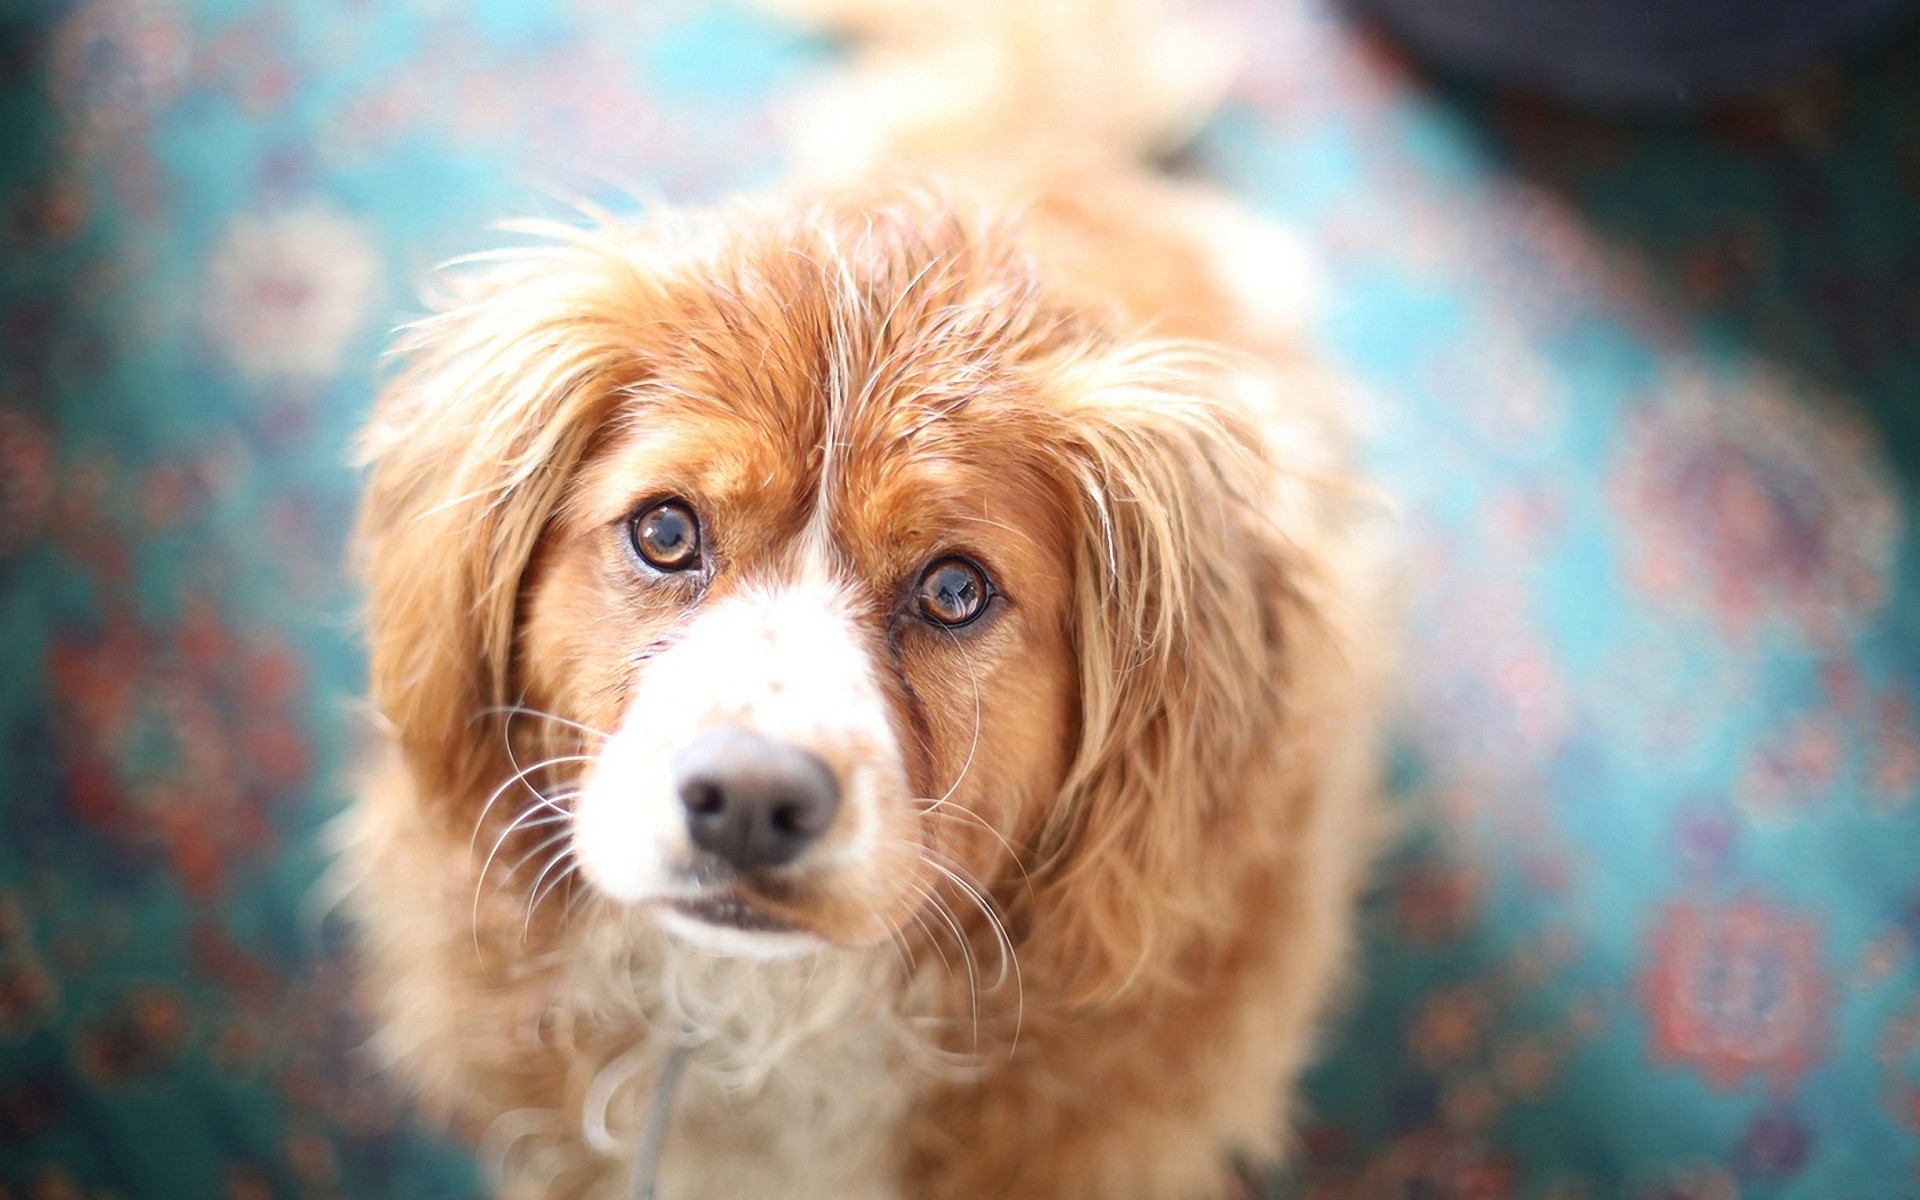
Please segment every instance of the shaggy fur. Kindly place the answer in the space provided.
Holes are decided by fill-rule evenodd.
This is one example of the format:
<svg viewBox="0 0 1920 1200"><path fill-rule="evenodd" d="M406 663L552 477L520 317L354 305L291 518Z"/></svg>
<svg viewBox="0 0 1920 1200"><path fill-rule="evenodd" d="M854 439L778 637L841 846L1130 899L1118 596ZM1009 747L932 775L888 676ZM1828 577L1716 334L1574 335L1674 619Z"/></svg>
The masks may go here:
<svg viewBox="0 0 1920 1200"><path fill-rule="evenodd" d="M470 1123L506 1196L624 1196L660 1065L677 1045L690 1048L660 1167L664 1197L1198 1197L1224 1194L1235 1164L1282 1153L1290 1090L1347 956L1351 904L1366 854L1380 663L1368 508L1347 483L1336 393L1287 341L1260 270L1280 242L1212 197L1151 179L1130 166L1173 118L1155 109L1123 130L1080 130L1110 161L1051 154L1076 138L1075 108L1027 95L1029 142L976 164L991 122L942 111L936 123L861 130L881 164L950 169L941 187L851 180L805 197L532 232L539 241L455 271L444 309L403 338L407 367L382 399L364 443L370 472L360 530L373 694L390 751L349 812L344 850L383 1055L439 1110ZM719 721L762 729L819 753L849 796L832 832L790 870L731 882L728 894L793 934L728 933L667 924L670 868L685 848L657 794L675 746ZM697 582L648 577L623 542L632 514L665 495L694 503L715 562ZM915 620L902 603L924 564L959 551L986 565L1002 595L978 625L950 632ZM988 27L1015 80L1049 80L1044 48L1011 2ZM1145 56L1139 5L1062 4Z"/></svg>

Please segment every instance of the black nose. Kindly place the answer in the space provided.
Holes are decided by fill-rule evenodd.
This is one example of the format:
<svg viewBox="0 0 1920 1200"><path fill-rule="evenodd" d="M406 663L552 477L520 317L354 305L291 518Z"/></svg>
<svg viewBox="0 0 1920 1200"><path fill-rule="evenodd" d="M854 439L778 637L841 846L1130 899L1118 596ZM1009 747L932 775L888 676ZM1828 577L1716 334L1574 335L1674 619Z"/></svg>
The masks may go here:
<svg viewBox="0 0 1920 1200"><path fill-rule="evenodd" d="M805 750L731 726L702 733L678 759L678 788L692 842L742 871L790 863L827 830L839 806L841 790L833 773L823 761Z"/></svg>

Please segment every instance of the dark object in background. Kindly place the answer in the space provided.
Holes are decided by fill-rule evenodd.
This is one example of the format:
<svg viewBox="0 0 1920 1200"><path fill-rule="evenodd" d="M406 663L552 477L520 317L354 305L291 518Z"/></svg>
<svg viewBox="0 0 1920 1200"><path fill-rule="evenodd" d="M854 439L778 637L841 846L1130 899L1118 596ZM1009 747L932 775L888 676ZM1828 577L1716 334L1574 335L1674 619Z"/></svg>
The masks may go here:
<svg viewBox="0 0 1920 1200"><path fill-rule="evenodd" d="M1575 102L1609 107L1681 109L1770 85L1792 71L1846 51L1884 31L1913 7L1911 0L1349 0L1354 11L1373 16L1420 55L1439 66L1491 77L1499 82L1535 86Z"/></svg>

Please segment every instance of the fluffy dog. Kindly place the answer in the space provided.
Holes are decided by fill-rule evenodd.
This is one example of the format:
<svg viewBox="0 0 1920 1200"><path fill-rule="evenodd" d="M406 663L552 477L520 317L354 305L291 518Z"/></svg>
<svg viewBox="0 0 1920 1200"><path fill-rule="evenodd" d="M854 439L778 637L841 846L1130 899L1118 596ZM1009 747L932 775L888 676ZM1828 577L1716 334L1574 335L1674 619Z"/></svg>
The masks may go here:
<svg viewBox="0 0 1920 1200"><path fill-rule="evenodd" d="M404 337L407 365L373 416L359 548L368 594L372 694L390 751L349 812L344 852L383 1052L435 1106L471 1124L505 1195L618 1197L658 1180L659 1197L1206 1197L1283 1150L1290 1091L1348 953L1350 913L1367 846L1380 660L1367 506L1347 480L1337 401L1276 322L1285 244L1212 197L1134 166L1192 117L1209 73L1186 28L1133 4L1006 5L919 9L911 39L882 6L853 14L882 48L811 112L841 180L802 196L562 230L454 273L446 308ZM939 79L943 62L973 82L931 108L875 101L903 79ZM944 174L941 185L875 182L883 170Z"/></svg>

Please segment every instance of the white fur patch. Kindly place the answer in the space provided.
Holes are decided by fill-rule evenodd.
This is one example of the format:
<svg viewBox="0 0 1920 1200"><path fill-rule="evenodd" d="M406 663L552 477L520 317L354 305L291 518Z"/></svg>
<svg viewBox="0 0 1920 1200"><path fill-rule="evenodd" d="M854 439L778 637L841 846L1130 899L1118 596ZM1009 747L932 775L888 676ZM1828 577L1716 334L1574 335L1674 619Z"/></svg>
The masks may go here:
<svg viewBox="0 0 1920 1200"><path fill-rule="evenodd" d="M829 858L814 858L815 867L854 866L873 854L878 837L880 792L888 773L899 771L899 758L886 707L844 590L816 566L799 580L776 586L755 586L698 613L672 642L644 664L622 723L602 748L575 806L574 849L586 877L612 899L635 904L691 894L668 876L668 864L686 857L690 846L675 777L674 760L704 731L729 724L818 753L830 762L844 763L839 831Z"/></svg>
<svg viewBox="0 0 1920 1200"><path fill-rule="evenodd" d="M509 1111L488 1132L485 1148L489 1167L513 1198L547 1195L559 1173L588 1168L597 1180L584 1193L598 1200L623 1200L631 1195L634 1154L654 1103L662 1064L677 1043L689 1053L657 1167L657 1194L668 1200L885 1200L898 1194L900 1122L932 1073L900 1005L904 1002L899 960L885 949L829 952L800 961L751 961L713 956L662 936L645 922L601 924L572 946L565 1006L602 1063L574 1113Z"/></svg>
<svg viewBox="0 0 1920 1200"><path fill-rule="evenodd" d="M800 579L753 586L698 612L667 646L642 665L627 711L590 771L575 805L574 850L585 876L616 901L646 906L647 916L612 924L570 952L575 992L562 1003L585 1024L640 1039L606 1046L577 1128L599 1155L605 1196L625 1196L630 1188L631 1157L662 1066L675 1041L691 1048L657 1173L661 1197L798 1198L885 1200L896 1193L899 1122L926 1074L927 1055L896 1012L902 983L893 947L839 950L808 934L751 932L711 925L656 902L695 894L672 870L692 849L675 780L675 760L702 732L728 724L813 751L840 768L842 799L835 836L808 860L815 868L857 868L877 851L882 800L905 789L887 706L847 594L832 578L824 546L810 545ZM529 1194L540 1194L546 1131L502 1127L497 1166Z"/></svg>

